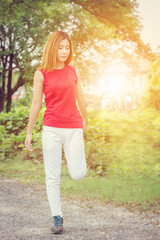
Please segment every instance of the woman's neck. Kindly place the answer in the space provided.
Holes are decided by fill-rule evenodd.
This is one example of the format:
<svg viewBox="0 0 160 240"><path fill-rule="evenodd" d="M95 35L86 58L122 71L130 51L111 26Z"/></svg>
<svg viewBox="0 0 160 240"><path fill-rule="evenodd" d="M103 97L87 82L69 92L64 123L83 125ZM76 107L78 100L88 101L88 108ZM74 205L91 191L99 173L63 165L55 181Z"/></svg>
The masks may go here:
<svg viewBox="0 0 160 240"><path fill-rule="evenodd" d="M62 69L65 65L65 63L63 62L58 62L57 60L55 69Z"/></svg>

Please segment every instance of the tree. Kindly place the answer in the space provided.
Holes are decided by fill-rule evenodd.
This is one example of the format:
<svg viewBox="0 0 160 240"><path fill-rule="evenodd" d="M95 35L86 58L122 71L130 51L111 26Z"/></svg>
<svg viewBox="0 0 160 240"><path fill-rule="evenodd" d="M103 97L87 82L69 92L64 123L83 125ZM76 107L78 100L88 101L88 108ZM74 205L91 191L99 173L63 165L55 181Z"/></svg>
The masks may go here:
<svg viewBox="0 0 160 240"><path fill-rule="evenodd" d="M136 41L139 39L139 35L141 27L140 23L138 19L137 10L138 5L137 0L85 0L71 0L71 2L73 2L81 6L86 10L92 15L93 15L101 22L110 27L114 28L115 36L117 35L122 38L126 40L129 40Z"/></svg>
<svg viewBox="0 0 160 240"><path fill-rule="evenodd" d="M31 53L35 46L30 44L31 40L31 35L36 43L36 36L34 36L34 30L38 25L39 21L39 17L36 11L36 7L35 2L29 1L28 0L27 4L22 1L1 1L0 14L1 17L0 22L0 42L1 52L0 56L1 76L0 101L0 111L2 111L4 107L5 95L6 83L6 79L8 80L7 87L7 95L6 97L7 101L7 105L6 109L7 113L10 109L12 93L17 90L18 87L24 84L24 75L26 70L25 65L25 61L30 57L29 53ZM20 73L17 84L11 89L13 70L18 68ZM28 21L34 14L37 21ZM8 17L11 19L8 22ZM22 61L24 64L23 66Z"/></svg>
<svg viewBox="0 0 160 240"><path fill-rule="evenodd" d="M0 46L1 50L0 55L0 111L3 111L4 107L4 102L7 101L6 111L9 112L11 105L11 96L17 89L25 83L30 81L32 75L37 65L33 65L35 59L40 61L44 44L49 33L58 30L64 30L70 33L75 47L75 55L81 55L78 53L82 53L81 57L75 58L77 63L81 63L82 69L86 76L86 78L90 69L92 73L91 79L98 70L98 66L96 60L97 55L103 59L109 51L110 44L119 39L124 39L127 41L139 42L139 32L140 26L135 12L136 8L136 1L126 0L114 0L110 1L106 0L95 1L83 0L82 1L76 0L71 1L57 0L49 0L45 1L39 0L2 0L0 7ZM18 71L19 76L14 86L13 87L12 78L14 71ZM94 54L94 58L87 59L87 57L84 62L84 53Z"/></svg>
<svg viewBox="0 0 160 240"><path fill-rule="evenodd" d="M137 54L142 55L145 57L152 59L154 57L152 53L151 54L151 50L150 46L144 44L140 37L140 34L142 27L141 23L140 25L139 16L137 11L138 7L138 3L137 0L83 0L69 0L79 5L84 9L94 16L102 23L112 32L113 39L120 39L124 41L129 41L135 43L137 47L136 50Z"/></svg>
<svg viewBox="0 0 160 240"><path fill-rule="evenodd" d="M76 64L82 68L84 78L90 78L93 82L93 79L97 76L99 71L101 71L101 65L105 62L109 62L113 56L115 54L111 48L111 45L115 44L120 45L124 45L117 50L121 52L121 58L126 57L127 54L124 49L127 49L129 44L130 47L135 49L135 56L142 55L148 58L151 57L151 51L149 47L144 45L140 39L139 35L141 28L136 11L138 5L136 1L129 1L131 0L123 1L115 1L102 0L98 1L80 0L70 0L75 3L74 8L78 5L82 8L78 8L72 13L73 17L72 24L76 24L78 26L72 30L72 39L75 39L74 44L76 47ZM132 57L134 56L130 56L130 61L132 64Z"/></svg>
<svg viewBox="0 0 160 240"><path fill-rule="evenodd" d="M32 64L32 60L40 58L42 50L42 45L43 47L46 40L46 36L52 31L56 30L68 17L67 13L64 11L65 7L65 3L58 8L59 1L54 1L54 5L50 5L49 1L35 0L34 1L30 0L25 1L21 0L2 0L0 7L0 50L0 95L0 113L4 108L4 103L7 99L6 111L9 112L11 107L11 97L14 92L21 86L26 82L30 80L31 74L32 76L35 69ZM15 69L19 72L19 76L16 84L12 88L12 76ZM51 19L51 15L53 16ZM62 15L61 10L63 13Z"/></svg>

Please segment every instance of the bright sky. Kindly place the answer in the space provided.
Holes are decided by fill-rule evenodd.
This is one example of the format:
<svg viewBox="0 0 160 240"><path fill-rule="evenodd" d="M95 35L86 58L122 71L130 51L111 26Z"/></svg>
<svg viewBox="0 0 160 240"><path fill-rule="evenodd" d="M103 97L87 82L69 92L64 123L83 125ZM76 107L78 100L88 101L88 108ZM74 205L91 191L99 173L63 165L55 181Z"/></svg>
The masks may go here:
<svg viewBox="0 0 160 240"><path fill-rule="evenodd" d="M137 0L137 1L139 4L139 9L140 15L142 18L142 23L144 27L142 31L142 39L146 44L149 43L153 51L156 51L159 44L160 47L160 0Z"/></svg>

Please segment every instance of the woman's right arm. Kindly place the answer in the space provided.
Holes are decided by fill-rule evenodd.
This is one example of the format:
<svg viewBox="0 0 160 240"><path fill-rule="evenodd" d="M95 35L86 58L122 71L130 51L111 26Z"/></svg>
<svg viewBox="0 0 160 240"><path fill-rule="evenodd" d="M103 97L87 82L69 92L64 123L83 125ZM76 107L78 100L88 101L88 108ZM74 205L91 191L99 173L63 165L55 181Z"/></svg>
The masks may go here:
<svg viewBox="0 0 160 240"><path fill-rule="evenodd" d="M43 74L38 70L37 70L34 75L33 93L32 103L31 105L29 117L29 121L28 125L26 138L25 143L26 148L30 151L33 151L32 146L31 148L32 130L36 121L42 105L43 89L43 80L44 82Z"/></svg>

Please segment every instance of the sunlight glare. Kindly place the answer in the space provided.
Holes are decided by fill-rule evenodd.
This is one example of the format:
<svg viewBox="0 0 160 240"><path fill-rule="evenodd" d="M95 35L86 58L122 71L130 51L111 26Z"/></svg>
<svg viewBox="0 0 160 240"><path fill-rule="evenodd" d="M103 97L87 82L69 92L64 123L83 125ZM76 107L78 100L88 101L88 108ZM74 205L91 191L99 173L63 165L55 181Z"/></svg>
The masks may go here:
<svg viewBox="0 0 160 240"><path fill-rule="evenodd" d="M120 61L115 61L107 68L106 69L100 79L98 85L99 91L102 97L101 106L104 107L108 104L109 104L109 101L115 102L119 105L121 105L125 95L127 96L128 89L131 88L131 82L129 78L129 76L130 70L128 66Z"/></svg>
<svg viewBox="0 0 160 240"><path fill-rule="evenodd" d="M101 94L106 94L106 93L112 96L116 97L118 92L120 92L125 88L126 88L127 81L126 80L127 76L126 76L129 69L125 64L116 62L111 65L111 66L107 68L103 75L101 77L99 81L99 89Z"/></svg>

